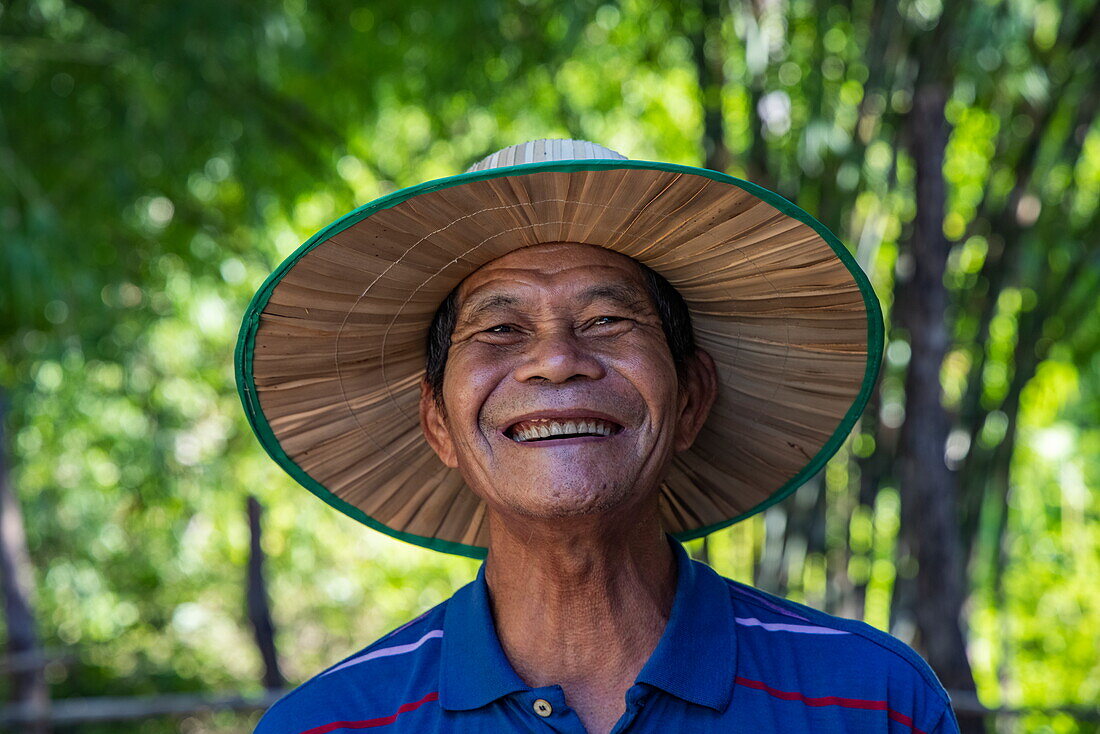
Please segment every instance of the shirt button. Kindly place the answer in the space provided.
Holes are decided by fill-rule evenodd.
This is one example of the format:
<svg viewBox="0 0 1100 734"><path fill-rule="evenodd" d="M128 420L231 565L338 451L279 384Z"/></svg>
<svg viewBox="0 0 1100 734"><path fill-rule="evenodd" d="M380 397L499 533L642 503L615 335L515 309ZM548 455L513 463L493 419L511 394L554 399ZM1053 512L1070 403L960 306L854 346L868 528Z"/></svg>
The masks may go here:
<svg viewBox="0 0 1100 734"><path fill-rule="evenodd" d="M541 717L549 717L553 712L551 704L544 699L535 699L533 705L533 709L535 713Z"/></svg>

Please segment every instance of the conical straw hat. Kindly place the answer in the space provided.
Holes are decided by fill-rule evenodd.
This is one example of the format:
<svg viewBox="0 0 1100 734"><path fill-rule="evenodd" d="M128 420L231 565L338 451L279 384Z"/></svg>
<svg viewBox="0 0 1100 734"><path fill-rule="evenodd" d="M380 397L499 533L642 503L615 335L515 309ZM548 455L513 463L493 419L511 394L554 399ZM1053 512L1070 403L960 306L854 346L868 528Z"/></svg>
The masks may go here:
<svg viewBox="0 0 1100 734"><path fill-rule="evenodd" d="M706 169L626 159L608 149L581 141L541 140L505 148L461 174L400 190L354 210L314 235L276 269L256 293L245 315L236 352L237 383L250 423L270 455L300 483L341 511L382 532L436 550L483 558L487 541L486 509L457 472L441 464L423 439L418 420L419 384L424 374L427 330L436 309L461 280L484 264L517 249L542 243L573 242L600 246L628 255L663 275L684 297L692 313L697 344L715 359L720 383L717 401L693 448L676 456L660 493L665 528L681 540L696 538L753 514L789 495L835 453L864 408L877 373L882 347L882 315L869 281L837 238L803 210L760 186Z"/></svg>

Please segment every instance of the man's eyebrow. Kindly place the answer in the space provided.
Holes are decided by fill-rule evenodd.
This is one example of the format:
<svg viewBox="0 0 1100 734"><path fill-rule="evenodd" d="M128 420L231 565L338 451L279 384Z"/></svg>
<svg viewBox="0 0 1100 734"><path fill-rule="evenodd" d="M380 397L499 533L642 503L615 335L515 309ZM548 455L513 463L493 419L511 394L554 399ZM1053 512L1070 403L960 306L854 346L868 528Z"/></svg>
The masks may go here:
<svg viewBox="0 0 1100 734"><path fill-rule="evenodd" d="M612 283L595 285L583 291L578 298L578 302L585 305L602 300L609 301L629 309L643 308L649 305L649 300L646 294L638 289L627 285ZM481 296L474 296L459 307L459 318L466 321L475 320L485 314L519 305L521 300L516 296L500 293L492 293Z"/></svg>
<svg viewBox="0 0 1100 734"><path fill-rule="evenodd" d="M471 320L487 312L514 306L519 303L519 299L511 295L496 293L479 297L475 296L461 306L459 310L460 317L467 320Z"/></svg>
<svg viewBox="0 0 1100 734"><path fill-rule="evenodd" d="M650 303L646 294L635 287L619 284L612 283L597 285L587 289L580 296L580 302L587 304L600 300L607 300L627 308L637 308L646 306Z"/></svg>

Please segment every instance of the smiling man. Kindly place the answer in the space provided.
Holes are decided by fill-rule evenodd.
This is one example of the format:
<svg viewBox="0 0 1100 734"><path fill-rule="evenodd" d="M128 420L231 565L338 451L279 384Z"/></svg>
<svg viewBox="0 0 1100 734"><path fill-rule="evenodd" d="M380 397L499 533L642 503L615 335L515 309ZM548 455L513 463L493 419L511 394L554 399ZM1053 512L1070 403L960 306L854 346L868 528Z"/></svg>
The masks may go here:
<svg viewBox="0 0 1100 734"><path fill-rule="evenodd" d="M305 243L261 288L246 317L237 357L242 399L265 448L300 482L338 508L376 529L429 548L487 558L476 579L443 604L330 668L279 701L256 730L265 734L337 732L373 728L406 732L956 732L947 696L923 661L902 643L861 623L839 619L727 580L687 556L679 543L748 517L789 494L833 454L865 404L881 352L881 318L866 279L836 239L805 213L770 192L712 171L628 160L602 147L576 141L537 141L497 152L463 175L404 190L350 214Z"/></svg>

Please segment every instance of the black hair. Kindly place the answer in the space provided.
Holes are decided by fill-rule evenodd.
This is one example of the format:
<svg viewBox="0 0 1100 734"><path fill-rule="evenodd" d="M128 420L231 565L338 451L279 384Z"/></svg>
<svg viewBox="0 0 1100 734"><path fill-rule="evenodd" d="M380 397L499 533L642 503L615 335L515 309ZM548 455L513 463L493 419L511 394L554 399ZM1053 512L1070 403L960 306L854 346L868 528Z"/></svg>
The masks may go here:
<svg viewBox="0 0 1100 734"><path fill-rule="evenodd" d="M695 352L696 348L690 312L682 296L664 277L644 264L635 261L640 269L647 293L660 319L670 354L679 376L683 377L682 366ZM429 328L426 355L426 379L437 404L442 405L442 394L446 361L457 316L457 298L458 286L443 301L434 315Z"/></svg>

